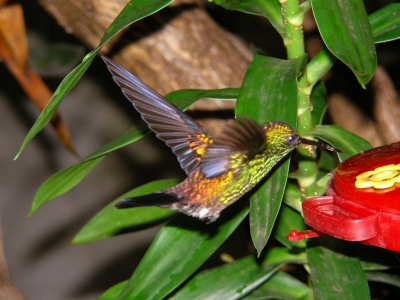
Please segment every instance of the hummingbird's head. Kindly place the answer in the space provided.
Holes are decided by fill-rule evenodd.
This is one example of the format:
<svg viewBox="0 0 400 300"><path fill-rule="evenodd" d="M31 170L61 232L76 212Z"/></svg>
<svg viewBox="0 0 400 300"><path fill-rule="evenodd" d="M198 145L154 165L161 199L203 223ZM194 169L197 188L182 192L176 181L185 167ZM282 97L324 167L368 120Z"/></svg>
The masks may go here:
<svg viewBox="0 0 400 300"><path fill-rule="evenodd" d="M323 142L318 142L300 137L297 132L293 128L286 124L281 122L267 122L262 127L266 136L266 147L272 147L272 149L276 149L278 151L288 152L292 150L296 147L301 144L311 145L320 147L330 151L341 152L333 147Z"/></svg>
<svg viewBox="0 0 400 300"><path fill-rule="evenodd" d="M300 144L300 138L296 131L293 128L286 124L281 122L267 122L262 127L265 133L266 137L266 148L273 149L280 152L282 151L285 152L290 151L298 145Z"/></svg>

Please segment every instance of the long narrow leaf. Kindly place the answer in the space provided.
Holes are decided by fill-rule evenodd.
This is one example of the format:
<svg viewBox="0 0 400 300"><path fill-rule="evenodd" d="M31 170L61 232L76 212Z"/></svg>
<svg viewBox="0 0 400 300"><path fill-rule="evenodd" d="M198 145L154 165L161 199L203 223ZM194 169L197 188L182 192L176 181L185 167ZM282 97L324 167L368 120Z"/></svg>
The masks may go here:
<svg viewBox="0 0 400 300"><path fill-rule="evenodd" d="M314 15L318 28L325 43L328 48L334 55L348 66L353 71L361 85L364 87L372 77L375 71L377 62L376 53L372 30L366 12L363 1L359 0L311 0L311 3Z"/></svg>
<svg viewBox="0 0 400 300"><path fill-rule="evenodd" d="M299 280L292 276L284 272L280 271L273 275L270 279L259 288L243 299L246 300L273 299L311 299L312 293L312 289L307 286Z"/></svg>
<svg viewBox="0 0 400 300"><path fill-rule="evenodd" d="M127 280L122 282L121 282L113 286L104 292L101 296L96 299L98 300L113 300L117 299L118 296L126 285L128 281Z"/></svg>
<svg viewBox="0 0 400 300"><path fill-rule="evenodd" d="M297 253L293 253L293 251L287 248L272 248L267 254L263 262L262 266L266 267L274 265L279 265L285 263L305 264L307 262L306 255L305 251ZM100 300L106 300L117 299L117 297L126 285L128 281L124 281L110 288L97 299Z"/></svg>
<svg viewBox="0 0 400 300"><path fill-rule="evenodd" d="M373 32L375 43L380 43L398 39L400 38L400 3L392 3L377 11L371 14L369 17L370 22Z"/></svg>
<svg viewBox="0 0 400 300"><path fill-rule="evenodd" d="M268 268L272 268L272 272L276 269L272 267L285 263L306 263L305 251L299 254L291 254L287 248L273 248L268 255L261 266L255 264L253 259L248 257L234 262L233 269L231 265L220 267L226 270L220 275L220 268L200 273L196 276L197 280L192 280L188 283L172 297L169 299L206 299L204 294L200 294L198 298L193 297L193 294L186 298L182 297L193 291L199 293L198 289L193 290L193 284L198 285L199 280L203 280L204 277L212 276L216 275L216 277L212 277L211 284L217 283L218 287L218 294L221 288L225 291L232 292L231 288L235 288L235 291L241 299L240 291L244 290L238 287L243 287L243 279L238 283L227 280L223 285L220 278L226 279L222 276L233 274L235 279L245 273L247 278L251 275L261 275L266 276L260 278L261 280L268 279L267 283L263 285L252 293L243 299L262 299L266 296L278 295L283 296L299 296L295 299L300 299L301 296L309 293L312 290L298 280L283 272L278 272L269 279ZM128 282L124 281L110 288L100 296L97 300L115 300ZM215 294L211 294L207 299L217 299ZM207 289L208 294L208 287L203 287L203 291ZM218 299L225 299L229 297L220 297ZM229 290L225 285L225 283L229 285ZM249 270L249 272L244 271Z"/></svg>
<svg viewBox="0 0 400 300"><path fill-rule="evenodd" d="M139 196L152 193L169 188L180 182L176 179L169 179L156 181L143 185L128 192L108 205L102 210L85 225L74 238L72 242L74 244L91 242L102 239L111 237L121 233L125 233L144 229L167 220L177 213L176 211L154 207L144 207L133 209L118 210L114 208L113 204L121 199Z"/></svg>
<svg viewBox="0 0 400 300"><path fill-rule="evenodd" d="M278 32L283 36L284 27L280 4L278 1L270 0L239 0L241 1L233 0L211 0L214 2L224 8L230 10L235 10L240 11L246 13L253 14L267 18Z"/></svg>
<svg viewBox="0 0 400 300"><path fill-rule="evenodd" d="M173 220L161 229L150 247L119 297L122 300L162 299L170 293L194 272L226 239L240 223L248 213L248 208L235 205L227 209L223 215L214 223L207 225L193 218L182 215Z"/></svg>
<svg viewBox="0 0 400 300"><path fill-rule="evenodd" d="M65 96L70 92L86 71L92 62L95 56L105 44L119 32L131 24L158 11L173 1L171 0L131 0L125 7L109 27L103 37L98 47L86 55L82 63L66 76L57 89L47 105L41 113L37 120L28 133L20 149L15 158L15 159L19 157L26 146L33 137L46 126Z"/></svg>
<svg viewBox="0 0 400 300"><path fill-rule="evenodd" d="M343 152L338 154L341 161L342 161L362 151L370 149L371 145L367 141L356 135L348 131L341 127L333 125L320 125L315 127L307 133L315 137L320 138L326 141Z"/></svg>
<svg viewBox="0 0 400 300"><path fill-rule="evenodd" d="M306 57L301 57L295 60L281 60L269 57L260 56L256 56L250 65L245 77L237 102L235 112L237 116L248 116L256 121L260 124L270 121L281 121L295 127L296 123L297 103L297 86L296 79L305 66L306 61ZM264 247L270 235L280 207L286 183L289 166L289 159L285 158L284 162L280 163L279 168L274 169L268 177L251 197L250 210L251 208L250 218L251 234L253 242L259 254Z"/></svg>
<svg viewBox="0 0 400 300"><path fill-rule="evenodd" d="M287 206L283 205L279 215L277 221L274 234L275 238L282 244L289 248L306 248L306 241L304 240L297 242L287 241L286 237L291 230L295 229L298 231L302 231L306 229L306 226L299 212L295 211Z"/></svg>
<svg viewBox="0 0 400 300"><path fill-rule="evenodd" d="M311 114L312 122L313 125L318 125L322 124L323 119L325 112L327 108L326 91L325 85L321 82L320 81L313 89L310 100L311 100L312 108Z"/></svg>
<svg viewBox="0 0 400 300"><path fill-rule="evenodd" d="M394 39L398 39L400 36L399 23L400 13L398 12L400 9L400 4L396 3L392 3L368 16L372 30L375 43L386 42ZM328 50L324 49L319 52L307 66L307 77L310 84L316 83L333 65L336 59Z"/></svg>
<svg viewBox="0 0 400 300"><path fill-rule="evenodd" d="M198 274L182 287L175 295L169 299L173 300L204 299L240 299L251 292L262 284L268 279L277 271L279 264L271 264L259 266L253 256L249 256L233 262L216 268L204 271Z"/></svg>
<svg viewBox="0 0 400 300"><path fill-rule="evenodd" d="M314 293L316 299L370 299L369 289L366 277L358 258L353 255L346 246L345 242L328 236L324 236L317 239L313 239L309 240L309 244L307 250L307 258L309 263L311 280L313 285Z"/></svg>
<svg viewBox="0 0 400 300"><path fill-rule="evenodd" d="M397 253L378 247L372 247L368 245L364 245L360 243L352 243L352 249L356 254L356 256L360 259L362 267L366 271L380 271L392 269L399 268L400 264L399 258Z"/></svg>
<svg viewBox="0 0 400 300"><path fill-rule="evenodd" d="M395 286L399 288L400 288L400 276L395 275L382 272L366 272L366 276L369 282L370 281L371 281L383 283Z"/></svg>
<svg viewBox="0 0 400 300"><path fill-rule="evenodd" d="M81 181L93 167L97 165L104 157L99 157L86 161L82 163L76 168L72 169L68 168L57 173L51 177L41 186L36 194L29 213L29 216L33 214L37 209L50 199L60 196ZM62 177L62 180L59 178Z"/></svg>
<svg viewBox="0 0 400 300"><path fill-rule="evenodd" d="M269 250L266 254L266 256L264 260L264 263L270 263L268 264L277 263L288 263L303 264L307 263L306 252L304 251L297 252L287 248L280 247L270 248Z"/></svg>

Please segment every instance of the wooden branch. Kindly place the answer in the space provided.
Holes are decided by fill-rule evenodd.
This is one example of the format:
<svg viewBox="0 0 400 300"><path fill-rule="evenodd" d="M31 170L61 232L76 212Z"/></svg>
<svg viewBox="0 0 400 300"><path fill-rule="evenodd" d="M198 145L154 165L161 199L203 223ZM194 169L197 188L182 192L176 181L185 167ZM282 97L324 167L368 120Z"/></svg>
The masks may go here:
<svg viewBox="0 0 400 300"><path fill-rule="evenodd" d="M197 2L175 1L171 5L156 14L135 23L121 35L117 36L107 48L103 48L103 53L112 52L111 58L132 72L161 94L165 94L173 90L190 88L211 89L229 87L240 87L248 65L252 58L250 49L242 40L220 27ZM105 30L122 9L128 1L88 0L72 0L68 1L48 0L37 0L57 21L67 32L74 35L91 48L97 47ZM226 101L200 101L191 109L204 110L233 110L234 103ZM216 124L209 124L205 126L213 126Z"/></svg>
<svg viewBox="0 0 400 300"><path fill-rule="evenodd" d="M136 23L113 41L112 57L144 80L151 86L162 93L166 93L172 90L184 88L208 88L239 87L248 65L252 58L249 47L240 39L218 26L202 7L196 4L190 4L174 1L175 5L166 8L154 15ZM128 1L80 0L73 0L61 3L57 0L39 0L40 4L48 11L67 32L73 34L89 47L96 48L102 36L108 26ZM104 49L103 53L110 51L109 47Z"/></svg>

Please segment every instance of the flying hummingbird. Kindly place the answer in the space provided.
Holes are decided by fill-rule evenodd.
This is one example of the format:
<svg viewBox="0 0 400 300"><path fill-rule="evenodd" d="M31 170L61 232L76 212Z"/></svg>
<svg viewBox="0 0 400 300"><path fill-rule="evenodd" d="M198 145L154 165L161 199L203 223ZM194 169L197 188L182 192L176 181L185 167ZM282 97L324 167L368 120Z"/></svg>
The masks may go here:
<svg viewBox="0 0 400 300"><path fill-rule="evenodd" d="M188 177L183 181L174 187L148 195L124 199L115 204L115 208L124 208L150 206L155 206L173 209L208 222L214 222L219 216L222 210L237 200L256 185L271 169L278 161L300 144L316 145L331 151L338 151L331 146L324 143L301 138L294 129L282 122L268 122L261 126L251 119L246 117L240 117L235 120L230 120L217 138L192 118L173 105L125 69L104 56L103 58L115 81L120 87L125 95L139 112L152 131L171 148Z"/></svg>

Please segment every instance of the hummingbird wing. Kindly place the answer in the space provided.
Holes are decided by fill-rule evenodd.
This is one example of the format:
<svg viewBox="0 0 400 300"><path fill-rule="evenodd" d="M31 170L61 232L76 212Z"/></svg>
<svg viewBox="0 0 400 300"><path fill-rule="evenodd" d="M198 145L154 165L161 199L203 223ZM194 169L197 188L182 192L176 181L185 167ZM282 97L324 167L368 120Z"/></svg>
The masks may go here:
<svg viewBox="0 0 400 300"><path fill-rule="evenodd" d="M151 130L155 132L157 137L162 140L170 147L177 157L182 168L188 176L198 167L206 146L214 141L214 137L210 132L193 119L184 113L159 94L153 90L125 69L109 59L103 56L103 58L114 80L120 87L125 96L131 101L134 106L140 113L142 118L149 126Z"/></svg>
<svg viewBox="0 0 400 300"><path fill-rule="evenodd" d="M266 137L262 128L254 121L248 118L242 117L235 120L229 120L227 125L218 136L211 145L208 145L204 156L200 163L202 171L207 178L211 178L241 166L253 158L264 150L266 145L265 141Z"/></svg>

